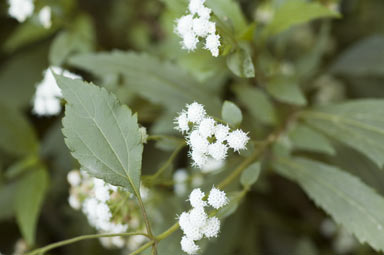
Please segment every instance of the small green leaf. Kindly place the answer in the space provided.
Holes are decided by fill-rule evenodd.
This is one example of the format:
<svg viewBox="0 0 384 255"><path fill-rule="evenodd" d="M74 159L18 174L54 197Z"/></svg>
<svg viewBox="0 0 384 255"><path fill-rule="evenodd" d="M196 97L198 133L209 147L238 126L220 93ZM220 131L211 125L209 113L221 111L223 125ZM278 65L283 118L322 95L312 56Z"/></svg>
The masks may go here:
<svg viewBox="0 0 384 255"><path fill-rule="evenodd" d="M374 99L367 99L365 100L355 100L347 102L319 107L312 111L304 112L301 115L308 125L349 146L364 154L373 161L380 167L384 165L384 121L383 116L384 100Z"/></svg>
<svg viewBox="0 0 384 255"><path fill-rule="evenodd" d="M276 77L269 81L269 82L266 88L269 93L275 98L280 101L291 104L300 105L304 105L306 104L306 100L300 88L295 80L291 78L285 77L279 76L281 77Z"/></svg>
<svg viewBox="0 0 384 255"><path fill-rule="evenodd" d="M241 175L240 180L241 184L245 187L249 187L253 185L257 180L259 176L261 169L260 161L252 164L245 169Z"/></svg>
<svg viewBox="0 0 384 255"><path fill-rule="evenodd" d="M115 96L109 93L104 89L91 84L86 83L78 79L74 80L60 76L56 76L57 83L62 90L64 98L67 102L65 110L65 116L63 120L63 133L66 138L65 140L73 155L80 163L82 168L93 176L100 178L113 185L117 185L125 187L131 192L137 195L139 189L140 181L143 146L136 115L126 106L120 104Z"/></svg>
<svg viewBox="0 0 384 255"><path fill-rule="evenodd" d="M272 21L265 29L266 33L270 35L274 35L287 29L295 25L305 23L318 18L329 17L333 18L340 17L340 14L324 6L317 2L311 2L303 0L291 0L289 1L284 1L282 5L278 8Z"/></svg>
<svg viewBox="0 0 384 255"><path fill-rule="evenodd" d="M335 151L328 139L322 134L311 128L304 125L298 124L294 129L290 131L289 136L291 141L296 148L301 149L317 152L325 153L330 155L334 155Z"/></svg>
<svg viewBox="0 0 384 255"><path fill-rule="evenodd" d="M233 103L229 101L225 101L223 105L221 114L224 121L225 121L231 125L234 126L239 126L242 120L242 113L238 106Z"/></svg>
<svg viewBox="0 0 384 255"><path fill-rule="evenodd" d="M292 159L288 158L278 158L274 159L274 166L278 173L298 183L305 191L314 202L332 216L335 221L343 226L349 233L353 233L361 243L367 242L373 248L378 251L384 251L384 213L384 199L380 196L371 188L352 175L335 167L311 160L299 158Z"/></svg>
<svg viewBox="0 0 384 255"><path fill-rule="evenodd" d="M35 169L26 174L20 181L17 186L16 196L15 201L15 206L16 218L22 234L26 241L30 245L34 244L35 238L35 232L37 224L39 213L42 207L43 201L48 185L49 178L45 169L39 168L40 169Z"/></svg>
<svg viewBox="0 0 384 255"><path fill-rule="evenodd" d="M242 48L238 48L231 54L227 56L226 61L228 68L236 75L243 78L251 78L255 76L254 66L250 53L246 50Z"/></svg>
<svg viewBox="0 0 384 255"><path fill-rule="evenodd" d="M253 118L257 119L264 124L275 124L277 121L277 115L274 106L266 94L261 91L260 89L245 85L238 84L233 87L233 89L236 95L241 102L247 109Z"/></svg>
<svg viewBox="0 0 384 255"><path fill-rule="evenodd" d="M38 143L37 138L31 126L25 117L17 110L9 107L5 105L0 102L0 123L6 123L6 125L0 125L0 148L6 152L20 156L24 156L30 154L36 154L38 150Z"/></svg>
<svg viewBox="0 0 384 255"><path fill-rule="evenodd" d="M8 219L14 216L14 204L16 193L18 186L17 187L17 182L11 182L11 183L0 185L0 221Z"/></svg>

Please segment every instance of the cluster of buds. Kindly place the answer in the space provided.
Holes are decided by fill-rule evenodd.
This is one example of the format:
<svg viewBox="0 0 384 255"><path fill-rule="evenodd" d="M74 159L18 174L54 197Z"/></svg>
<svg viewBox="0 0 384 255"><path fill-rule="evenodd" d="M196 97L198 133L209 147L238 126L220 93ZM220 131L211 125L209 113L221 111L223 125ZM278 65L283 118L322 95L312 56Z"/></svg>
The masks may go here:
<svg viewBox="0 0 384 255"><path fill-rule="evenodd" d="M197 167L202 168L208 161L211 158L218 161L223 161L227 156L228 149L230 148L236 151L246 149L246 145L249 139L249 138L245 132L239 129L231 130L229 126L218 123L211 117L207 115L203 105L194 102L186 107L187 109L182 111L176 119L175 122L176 126L175 128L186 135L187 142L191 149L189 154L193 161L193 165Z"/></svg>
<svg viewBox="0 0 384 255"><path fill-rule="evenodd" d="M205 49L209 50L213 56L217 57L219 55L220 37L216 32L216 24L210 21L210 15L212 10L208 8L204 5L205 0L190 0L189 2L188 9L189 13L176 20L177 24L175 30L175 31L182 39L182 47L190 51L194 51L196 48L200 38L205 38Z"/></svg>
<svg viewBox="0 0 384 255"><path fill-rule="evenodd" d="M219 209L228 203L228 199L225 192L213 187L210 192L207 201L204 200L205 194L199 189L195 189L190 193L189 199L192 209L188 212L183 212L179 217L179 223L181 230L185 233L181 240L181 247L183 251L189 254L196 254L199 250L199 246L195 242L202 239L203 237L210 238L217 237L220 230L220 221L216 216L209 217L205 211L205 207L209 205L215 209Z"/></svg>
<svg viewBox="0 0 384 255"><path fill-rule="evenodd" d="M108 234L111 233L123 233L128 231L139 232L145 232L145 227L140 221L140 211L132 194L125 190L109 184L100 179L89 176L85 171L71 170L66 177L70 185L70 195L68 201L71 207L77 210L81 210L86 216L90 225L96 229L100 233ZM112 237L100 238L101 244L107 248L127 248L130 250L135 250L147 240L144 236L139 235L130 237L122 237L118 236ZM141 191L143 200L147 200L148 195L144 187Z"/></svg>

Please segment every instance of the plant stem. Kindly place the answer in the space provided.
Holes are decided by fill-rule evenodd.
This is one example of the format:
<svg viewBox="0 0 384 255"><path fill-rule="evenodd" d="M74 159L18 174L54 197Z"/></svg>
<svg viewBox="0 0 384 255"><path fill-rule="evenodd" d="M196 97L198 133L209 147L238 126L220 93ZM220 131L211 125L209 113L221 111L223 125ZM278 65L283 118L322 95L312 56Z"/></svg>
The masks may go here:
<svg viewBox="0 0 384 255"><path fill-rule="evenodd" d="M174 160L177 155L180 151L185 145L185 143L183 142L176 148L168 159L160 169L153 175L148 178L151 178L153 180L159 177L171 164Z"/></svg>
<svg viewBox="0 0 384 255"><path fill-rule="evenodd" d="M84 240L99 238L104 237L126 236L139 235L148 236L146 237L150 238L148 234L136 232L131 232L129 233L109 234L98 234L84 235L69 239L51 244L28 253L25 254L28 255L41 255L50 250L63 246L77 242Z"/></svg>

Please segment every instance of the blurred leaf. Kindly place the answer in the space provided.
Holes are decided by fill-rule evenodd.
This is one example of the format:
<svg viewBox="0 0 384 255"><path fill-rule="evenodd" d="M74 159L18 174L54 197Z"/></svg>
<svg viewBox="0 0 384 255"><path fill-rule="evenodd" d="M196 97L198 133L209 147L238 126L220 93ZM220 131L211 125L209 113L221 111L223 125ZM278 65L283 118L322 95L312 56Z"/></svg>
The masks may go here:
<svg viewBox="0 0 384 255"><path fill-rule="evenodd" d="M212 9L213 12L221 21L230 23L231 27L233 27L236 32L236 33L240 33L244 31L247 27L247 23L242 11L237 1L231 0L209 0L211 1L206 1L206 6Z"/></svg>
<svg viewBox="0 0 384 255"><path fill-rule="evenodd" d="M275 124L277 121L277 117L274 106L266 94L261 91L260 89L245 85L238 84L233 87L234 92L242 104L245 106L252 116L254 118L258 120L264 124Z"/></svg>
<svg viewBox="0 0 384 255"><path fill-rule="evenodd" d="M46 29L40 24L29 18L27 21L19 25L10 37L6 39L5 44L4 42L3 49L7 52L12 52L20 48L33 43L37 41L47 37L55 32L56 28Z"/></svg>
<svg viewBox="0 0 384 255"><path fill-rule="evenodd" d="M301 124L298 124L294 129L290 131L289 136L291 141L296 148L301 149L317 152L325 153L330 155L334 155L335 151L328 139L322 134L311 128Z"/></svg>
<svg viewBox="0 0 384 255"><path fill-rule="evenodd" d="M217 112L220 108L220 102L217 96L210 93L187 73L179 67L169 62L161 61L157 58L153 56L131 52L115 51L111 53L90 54L74 56L69 60L70 64L91 72L97 76L115 74L121 74L124 80L124 84L135 92L154 103L163 105L169 110L173 112L179 111L188 103L196 101L206 106L207 110Z"/></svg>
<svg viewBox="0 0 384 255"><path fill-rule="evenodd" d="M35 90L35 84L43 78L42 72L47 66L47 44L44 43L37 46L21 51L13 56L7 61L1 65L0 74L0 102L4 103L10 106L20 107L28 107L31 103L32 97Z"/></svg>
<svg viewBox="0 0 384 255"><path fill-rule="evenodd" d="M319 107L312 111L304 112L301 116L309 125L317 129L338 141L348 145L364 154L379 166L383 166L384 162L384 124L383 113L384 101L382 100L368 99L366 100L355 100L347 102Z"/></svg>
<svg viewBox="0 0 384 255"><path fill-rule="evenodd" d="M4 175L7 179L13 179L19 176L26 171L35 168L37 163L39 162L39 159L35 156L37 155L30 155L32 156L27 156L27 157L21 160L10 166L7 170Z"/></svg>
<svg viewBox="0 0 384 255"><path fill-rule="evenodd" d="M254 66L252 60L251 56L249 51L248 51L243 48L237 48L235 51L226 58L228 68L236 75L240 77L249 78L251 78L255 76Z"/></svg>
<svg viewBox="0 0 384 255"><path fill-rule="evenodd" d="M269 81L267 86L266 87L267 91L274 97L278 100L286 103L298 105L304 105L306 104L306 100L298 84L297 83L298 81L288 77L279 76L274 78Z"/></svg>
<svg viewBox="0 0 384 255"><path fill-rule="evenodd" d="M294 254L297 255L315 255L319 254L316 249L316 247L312 241L310 239L306 238L303 238L299 240Z"/></svg>
<svg viewBox="0 0 384 255"><path fill-rule="evenodd" d="M227 218L228 217L234 213L235 213L240 204L241 200L244 196L244 191L237 191L233 192L228 195L229 203L220 209L218 211L216 215L219 219Z"/></svg>
<svg viewBox="0 0 384 255"><path fill-rule="evenodd" d="M6 152L20 156L32 154L36 154L38 149L38 141L33 129L28 122L21 113L17 110L9 107L0 103L0 123L5 123L0 126L0 148Z"/></svg>
<svg viewBox="0 0 384 255"><path fill-rule="evenodd" d="M275 169L282 175L298 183L306 192L311 199L319 206L332 216L335 221L340 224L349 232L354 234L361 243L366 242L376 250L384 251L384 244L382 241L384 237L384 216L382 212L384 209L384 199L380 196L372 189L363 183L357 178L335 167L311 160L297 158L293 159L285 158L277 158L274 162Z"/></svg>
<svg viewBox="0 0 384 255"><path fill-rule="evenodd" d="M14 207L13 205L15 200L16 192L18 187L16 182L12 183L10 183L2 185L0 185L0 220L5 220L10 218L14 216Z"/></svg>
<svg viewBox="0 0 384 255"><path fill-rule="evenodd" d="M303 0L292 0L288 1L284 1L282 5L278 8L273 18L271 23L269 23L265 29L266 33L270 35L274 35L287 29L295 25L305 23L318 18L329 17L340 17L340 14L324 6L317 2L311 2Z"/></svg>
<svg viewBox="0 0 384 255"><path fill-rule="evenodd" d="M331 67L331 72L338 74L350 76L384 76L384 36L379 35L375 35L364 39L356 43L342 53L340 57L338 57Z"/></svg>
<svg viewBox="0 0 384 255"><path fill-rule="evenodd" d="M253 185L257 180L259 176L261 169L261 167L260 162L256 162L247 167L243 172L240 177L240 181L243 186L245 187L249 187Z"/></svg>
<svg viewBox="0 0 384 255"><path fill-rule="evenodd" d="M94 85L85 83L78 79L74 80L60 76L56 76L57 83L62 90L64 97L67 102L63 122L63 133L66 138L65 140L73 155L80 163L83 169L93 176L100 178L111 184L125 187L137 196L139 190L141 170L141 163L143 148L141 137L137 121L137 115L132 113L128 107L120 104L115 96L109 93L103 88L98 87Z"/></svg>
<svg viewBox="0 0 384 255"><path fill-rule="evenodd" d="M238 106L235 104L229 101L225 101L222 107L222 111L221 115L224 121L228 123L233 126L239 126L242 120L242 113Z"/></svg>
<svg viewBox="0 0 384 255"><path fill-rule="evenodd" d="M49 58L51 65L59 66L63 64L70 55L74 53L83 53L91 51L93 48L95 36L92 25L91 19L87 16L79 16L72 25L69 30L62 31L57 35L52 43L50 50Z"/></svg>
<svg viewBox="0 0 384 255"><path fill-rule="evenodd" d="M18 184L16 193L15 204L16 218L22 234L26 241L30 245L34 244L35 238L35 232L39 215L43 202L44 197L48 186L49 179L46 170L42 168L34 169L23 177Z"/></svg>

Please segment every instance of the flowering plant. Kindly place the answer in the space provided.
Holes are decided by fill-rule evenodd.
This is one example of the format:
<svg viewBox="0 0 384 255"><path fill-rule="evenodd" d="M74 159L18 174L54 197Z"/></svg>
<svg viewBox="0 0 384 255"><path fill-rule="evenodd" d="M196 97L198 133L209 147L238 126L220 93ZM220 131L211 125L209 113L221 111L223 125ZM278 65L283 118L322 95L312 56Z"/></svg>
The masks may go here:
<svg viewBox="0 0 384 255"><path fill-rule="evenodd" d="M50 254L150 254L154 255L199 254L285 254L306 255L339 254L370 255L384 253L384 177L382 169L384 164L383 69L384 38L381 33L384 24L380 14L384 11L381 1L297 0L177 0L52 1L48 0L8 0L0 5L0 148L0 253L37 255Z"/></svg>

